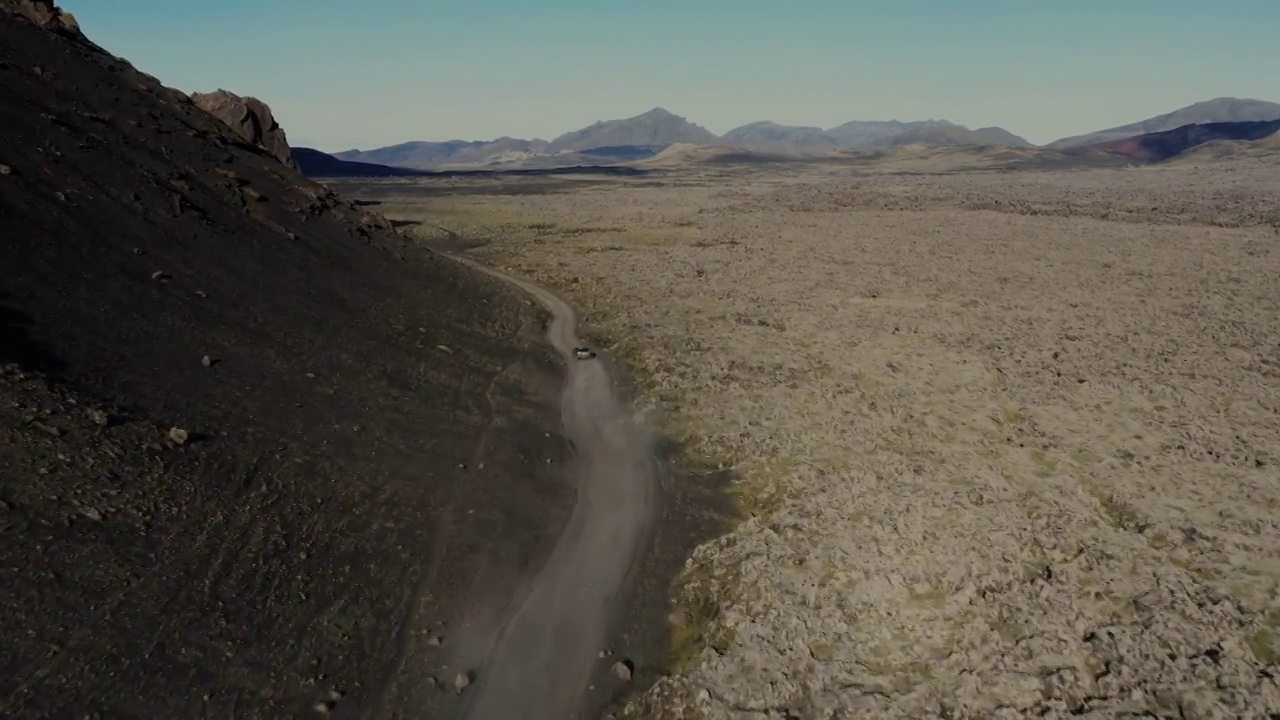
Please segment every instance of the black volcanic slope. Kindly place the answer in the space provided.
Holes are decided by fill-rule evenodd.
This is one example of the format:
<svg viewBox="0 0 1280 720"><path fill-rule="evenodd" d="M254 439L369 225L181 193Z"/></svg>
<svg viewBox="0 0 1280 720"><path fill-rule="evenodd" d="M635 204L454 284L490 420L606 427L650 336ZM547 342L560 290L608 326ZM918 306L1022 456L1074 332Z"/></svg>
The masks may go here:
<svg viewBox="0 0 1280 720"><path fill-rule="evenodd" d="M424 171L363 162L344 160L318 150L302 147L294 147L292 151L294 160L303 174L312 178L369 177L417 176L431 174Z"/></svg>
<svg viewBox="0 0 1280 720"><path fill-rule="evenodd" d="M1226 97L1220 97L1189 105L1165 114L1137 122L1076 136L1059 139L1045 146L1056 149L1091 146L1110 141L1122 140L1140 135L1169 131L1193 124L1264 122L1280 119L1280 104L1261 100Z"/></svg>
<svg viewBox="0 0 1280 720"><path fill-rule="evenodd" d="M1146 134L1120 140L1098 143L1088 147L1139 159L1156 162L1173 158L1206 143L1217 141L1256 141L1280 132L1280 119L1263 122L1226 122L1185 125L1172 130Z"/></svg>
<svg viewBox="0 0 1280 720"><path fill-rule="evenodd" d="M455 620L463 602L480 594L510 592L512 578L546 551L570 497L545 469L566 450L546 434L545 383L559 374L535 341L542 319L524 300L444 259L407 245L386 223L234 138L229 129L158 82L65 29L45 29L12 12L42 3L0 0L0 444L0 718L273 718L318 716L317 706L337 717L422 717L453 695L429 689L427 630Z"/></svg>

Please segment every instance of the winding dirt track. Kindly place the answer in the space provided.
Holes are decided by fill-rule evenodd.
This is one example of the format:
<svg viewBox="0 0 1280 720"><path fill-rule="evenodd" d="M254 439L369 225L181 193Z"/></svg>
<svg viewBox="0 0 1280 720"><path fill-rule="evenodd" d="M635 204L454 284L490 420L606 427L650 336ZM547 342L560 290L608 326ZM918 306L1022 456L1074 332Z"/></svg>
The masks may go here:
<svg viewBox="0 0 1280 720"><path fill-rule="evenodd" d="M552 293L532 283L451 254L452 259L489 274L534 296L553 315L546 337L566 359L568 368L561 408L564 430L576 450L570 469L576 481L577 495L571 516L544 566L532 577L522 597L514 599L479 667L464 715L468 720L565 719L579 717L594 665L607 639L608 630L656 511L659 470L652 437L632 417L627 405L620 400L604 362L574 360L577 316L572 307Z"/></svg>

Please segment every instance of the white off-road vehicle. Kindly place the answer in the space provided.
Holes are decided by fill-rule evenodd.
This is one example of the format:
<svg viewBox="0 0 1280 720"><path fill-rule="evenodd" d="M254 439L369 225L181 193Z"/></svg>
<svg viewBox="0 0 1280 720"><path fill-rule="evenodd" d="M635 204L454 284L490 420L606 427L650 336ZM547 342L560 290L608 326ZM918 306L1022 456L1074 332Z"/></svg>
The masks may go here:
<svg viewBox="0 0 1280 720"><path fill-rule="evenodd" d="M596 357L596 353L587 346L578 346L573 349L575 357L579 360L588 360Z"/></svg>

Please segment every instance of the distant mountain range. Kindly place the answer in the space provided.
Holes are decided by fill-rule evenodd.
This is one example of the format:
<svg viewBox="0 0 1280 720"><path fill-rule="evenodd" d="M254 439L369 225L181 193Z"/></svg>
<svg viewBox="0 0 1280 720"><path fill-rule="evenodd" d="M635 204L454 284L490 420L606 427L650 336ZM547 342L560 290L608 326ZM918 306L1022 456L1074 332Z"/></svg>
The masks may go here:
<svg viewBox="0 0 1280 720"><path fill-rule="evenodd" d="M481 167L502 167L634 160L652 157L673 144L726 145L753 152L816 157L839 150L898 146L909 142L941 147L970 144L1001 144L1022 147L1033 146L1029 142L998 127L972 130L945 120L903 121L853 121L828 130L815 127L787 126L765 121L745 125L720 136L660 107L630 118L600 121L550 140L524 140L506 137L491 141L410 142L369 150L348 150L331 155L340 160L416 169L471 169Z"/></svg>
<svg viewBox="0 0 1280 720"><path fill-rule="evenodd" d="M1033 147L1032 143L1001 128L982 128L974 131L946 120L932 120L920 121L852 121L827 130L810 126L788 126L766 121L748 124L725 133L721 140L747 150L802 155L822 155L838 150L889 148L912 144L939 147L966 145L1006 145L1014 147Z"/></svg>
<svg viewBox="0 0 1280 720"><path fill-rule="evenodd" d="M999 126L971 129L944 119L913 121L853 121L828 129L812 126L784 125L769 121L753 122L734 129L720 136L660 107L633 117L598 122L547 141L505 137L489 141L408 142L370 150L349 150L328 156L340 161L419 170L458 170L536 168L617 164L652 158L671 146L715 146L721 154L726 147L745 152L741 157L813 157L910 147L933 148L976 146L1032 149L1038 146ZM1169 149L1203 138L1218 139L1249 138L1260 129L1231 126L1235 123L1262 123L1280 119L1280 103L1224 97L1198 103L1160 116L1127 125L1054 141L1044 148L1059 150L1090 148L1126 155L1128 146L1113 142L1196 125L1228 124L1204 131L1185 130L1176 139L1152 140L1146 147L1164 149L1139 152L1133 157L1168 156ZM315 167L329 161L312 156L307 163Z"/></svg>

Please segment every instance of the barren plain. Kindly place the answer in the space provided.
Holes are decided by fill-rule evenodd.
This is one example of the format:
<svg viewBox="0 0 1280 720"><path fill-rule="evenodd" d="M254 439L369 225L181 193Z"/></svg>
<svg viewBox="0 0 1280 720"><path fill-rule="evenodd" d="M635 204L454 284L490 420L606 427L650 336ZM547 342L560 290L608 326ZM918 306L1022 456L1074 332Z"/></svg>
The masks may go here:
<svg viewBox="0 0 1280 720"><path fill-rule="evenodd" d="M417 225L418 235L559 289L580 306L597 340L628 362L637 379L640 413L703 459L732 470L741 522L727 535L697 549L671 593L669 674L629 702L623 716L677 718L1277 717L1280 712L1280 234L1280 163L1249 159L1194 167L1008 173L864 174L840 166L675 171L602 181L458 179L364 183L344 190L378 200L386 217Z"/></svg>

